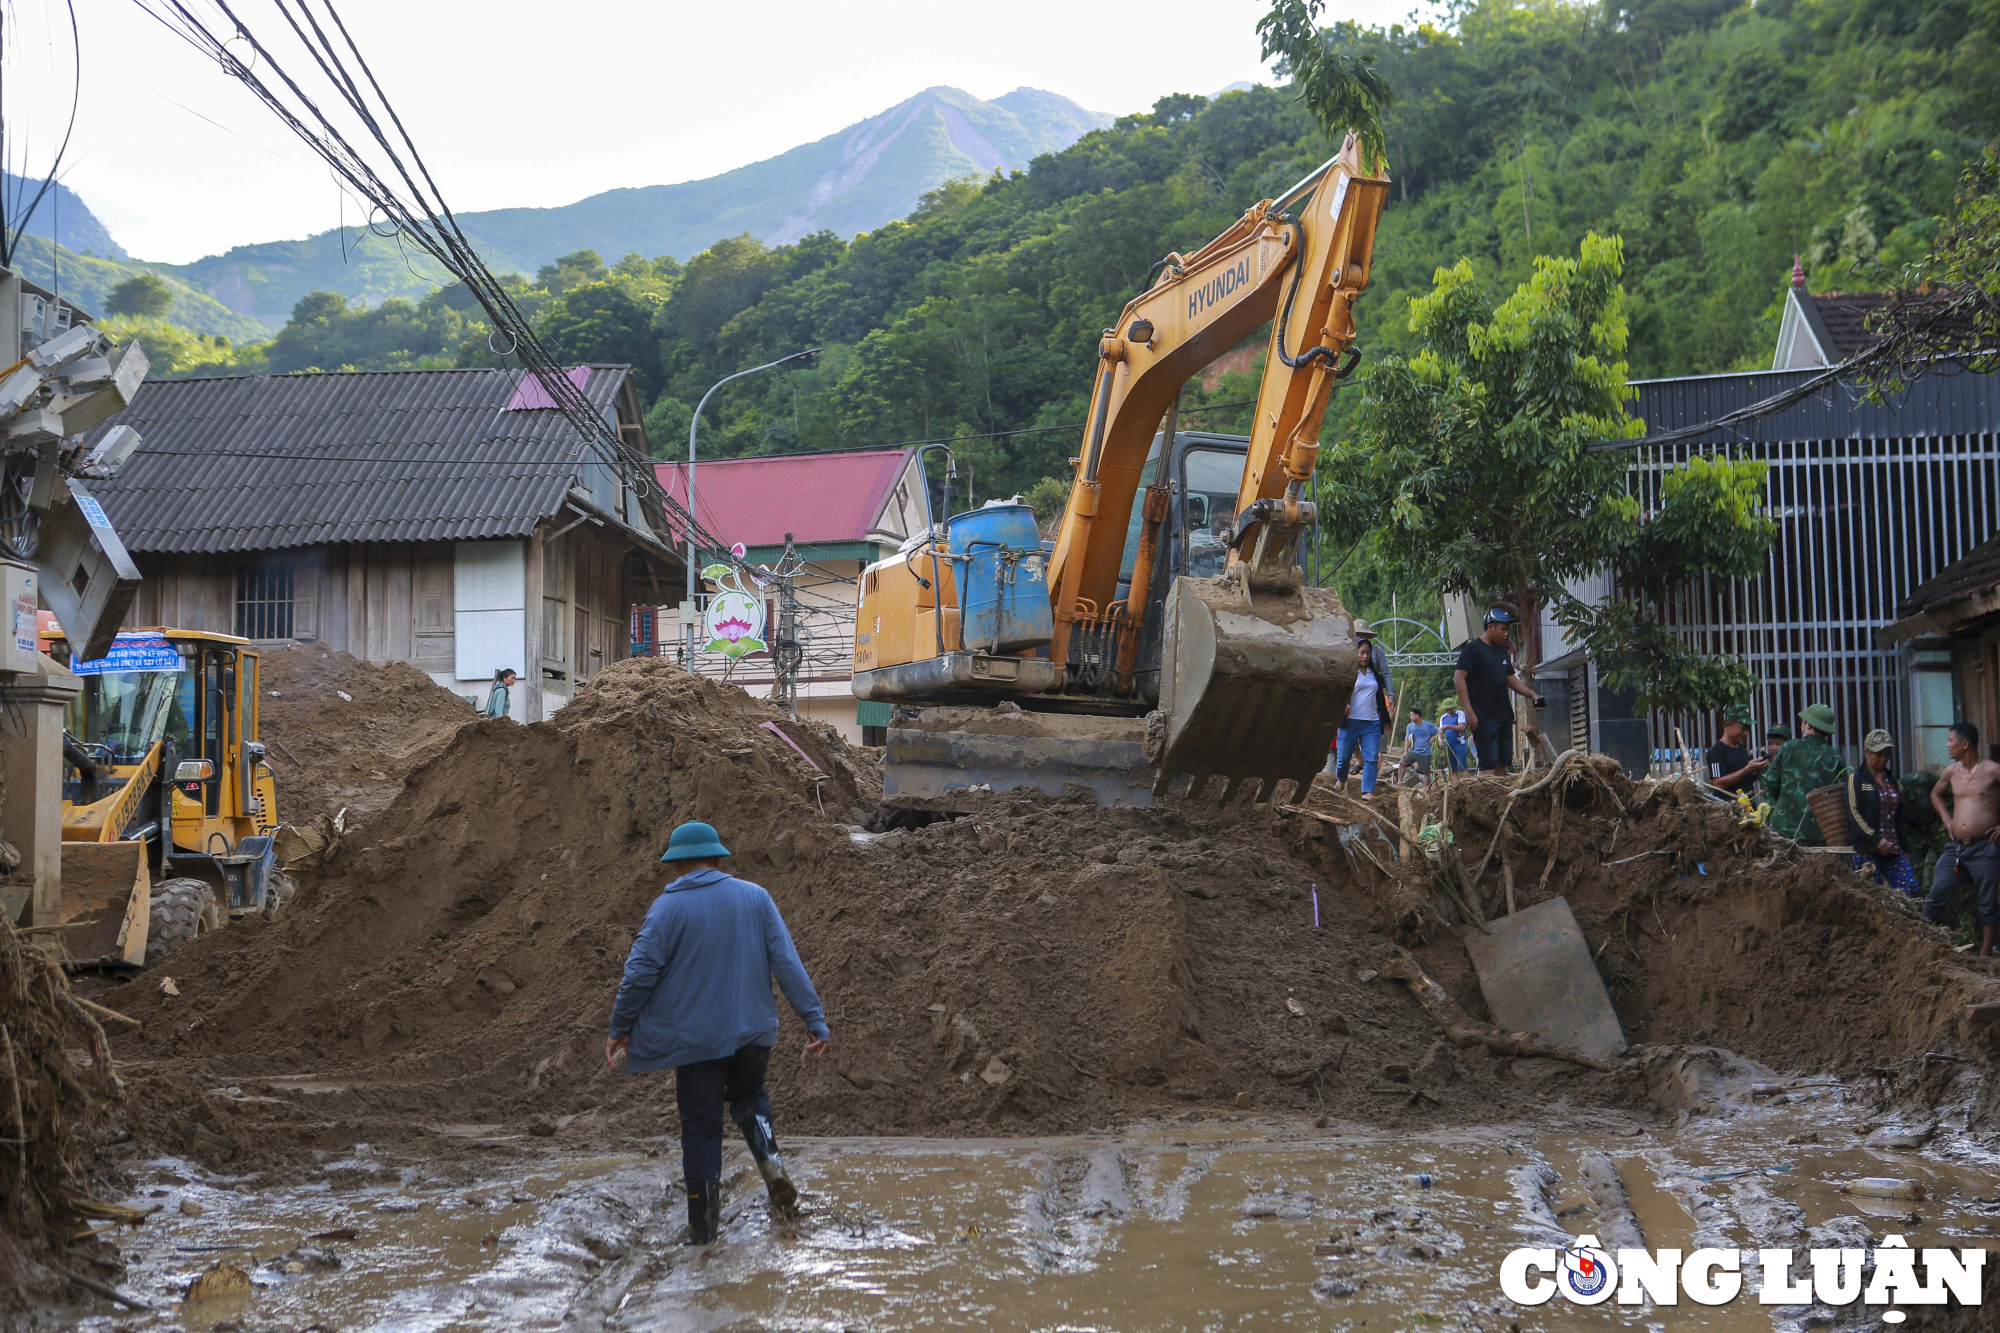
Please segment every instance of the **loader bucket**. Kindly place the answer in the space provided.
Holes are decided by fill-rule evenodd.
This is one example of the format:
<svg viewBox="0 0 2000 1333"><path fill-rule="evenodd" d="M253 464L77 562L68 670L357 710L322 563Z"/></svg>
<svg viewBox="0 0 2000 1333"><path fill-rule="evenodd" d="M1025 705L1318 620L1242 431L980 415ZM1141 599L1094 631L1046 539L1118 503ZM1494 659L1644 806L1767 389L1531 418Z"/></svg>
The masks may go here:
<svg viewBox="0 0 2000 1333"><path fill-rule="evenodd" d="M1161 797L1180 774L1192 774L1197 794L1211 775L1226 778L1222 799L1230 800L1245 781L1259 781L1257 800L1271 800L1281 779L1294 781L1293 801L1302 800L1315 774L1321 770L1353 686L1356 669L1352 622L1334 590L1308 587L1281 592L1249 592L1235 578L1178 578L1167 599L1163 626L1160 709L1165 719L1165 739L1153 792Z"/></svg>
<svg viewBox="0 0 2000 1333"><path fill-rule="evenodd" d="M107 842L65 841L62 845L62 887L61 922L67 928L58 933L65 955L72 960L144 965L151 915L151 882L146 860L146 842L136 840Z"/></svg>

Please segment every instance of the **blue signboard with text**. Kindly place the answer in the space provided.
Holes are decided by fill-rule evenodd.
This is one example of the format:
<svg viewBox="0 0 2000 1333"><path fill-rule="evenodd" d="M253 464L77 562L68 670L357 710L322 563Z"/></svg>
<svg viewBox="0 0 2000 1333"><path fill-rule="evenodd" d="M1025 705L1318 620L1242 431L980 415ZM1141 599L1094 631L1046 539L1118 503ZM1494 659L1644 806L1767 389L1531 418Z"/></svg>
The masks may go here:
<svg viewBox="0 0 2000 1333"><path fill-rule="evenodd" d="M119 633L110 652L104 658L88 661L72 658L71 668L78 676L122 672L147 672L182 671L186 667L178 651L163 635L155 633Z"/></svg>

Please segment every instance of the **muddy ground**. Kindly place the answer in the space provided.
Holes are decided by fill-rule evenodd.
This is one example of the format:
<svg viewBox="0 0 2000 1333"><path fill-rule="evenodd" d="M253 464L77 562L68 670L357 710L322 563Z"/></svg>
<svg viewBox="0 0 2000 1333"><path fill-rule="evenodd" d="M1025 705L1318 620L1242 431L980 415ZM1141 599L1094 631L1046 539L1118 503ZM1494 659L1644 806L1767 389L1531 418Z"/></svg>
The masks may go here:
<svg viewBox="0 0 2000 1333"><path fill-rule="evenodd" d="M1285 1108L1392 1125L1508 1115L1558 1100L1643 1108L1648 1096L1631 1071L1531 1070L1444 1043L1401 986L1378 976L1385 949L1402 942L1476 1019L1484 1014L1452 905L1376 836L1374 854L1352 857L1335 825L1304 812L1193 800L1144 811L1033 797L987 814L877 835L875 757L728 688L648 658L619 664L549 723L475 722L455 727L276 922L244 922L190 947L156 974L111 991L104 1000L145 1024L123 1053L140 1064L149 1138L206 1127L273 1163L323 1141L440 1121L559 1122L573 1136L656 1131L667 1080L605 1071L601 1040L626 948L664 876L656 858L672 825L696 817L717 825L740 871L771 889L825 998L836 1040L826 1062L775 1061L774 1084L788 1123L812 1132L1051 1132L1179 1106ZM1598 771L1519 801L1481 887L1484 914L1504 910L1503 873L1522 907L1561 892L1570 900L1633 1042L1718 1044L1782 1068L1849 1073L1970 1049L1956 1028L1965 1003L1999 991L1992 965L1973 961L1836 860L1780 850L1721 806ZM1507 784L1494 777L1460 785L1450 817L1456 847L1472 866L1490 841ZM342 1090L218 1109L199 1085L308 1075ZM1369 809L1316 789L1309 806L1363 824Z"/></svg>
<svg viewBox="0 0 2000 1333"><path fill-rule="evenodd" d="M1640 784L1586 763L1513 807L1493 861L1463 908L1440 891L1427 857L1398 858L1394 796L1366 807L1316 787L1302 808L1186 799L1156 810L1104 810L1084 799L1018 798L975 816L880 834L878 755L660 660L611 667L552 721L528 726L437 712L403 735L328 736L300 757L299 788L342 798L361 752L408 756L405 781L378 765L389 793L276 921L240 921L96 999L143 1024L113 1036L129 1094L104 1133L110 1165L163 1153L262 1181L338 1180L354 1144L442 1169L488 1170L509 1155L626 1147L675 1133L670 1079L605 1070L604 1029L626 948L664 877L657 858L674 823L705 818L734 850L734 870L769 887L826 1002L834 1046L824 1062L792 1055L803 1035L788 1012L771 1083L783 1130L812 1134L1041 1135L1187 1115L1372 1126L1395 1132L1614 1113L1668 1121L1692 1107L1662 1071L1688 1046L1725 1047L1780 1071L1835 1074L1875 1086L1884 1106L1967 1099L1967 1131L1991 1129L1983 1073L1995 1050L1962 1020L1966 1003L2000 998L2000 975L1832 857L1789 849L1676 784ZM1475 1021L1486 1013L1460 934L1463 914L1506 911L1509 882L1516 907L1563 894L1574 909L1635 1051L1606 1070L1455 1047L1382 966L1403 945ZM1439 819L1469 871L1485 857L1510 786L1482 777L1414 802L1408 828Z"/></svg>

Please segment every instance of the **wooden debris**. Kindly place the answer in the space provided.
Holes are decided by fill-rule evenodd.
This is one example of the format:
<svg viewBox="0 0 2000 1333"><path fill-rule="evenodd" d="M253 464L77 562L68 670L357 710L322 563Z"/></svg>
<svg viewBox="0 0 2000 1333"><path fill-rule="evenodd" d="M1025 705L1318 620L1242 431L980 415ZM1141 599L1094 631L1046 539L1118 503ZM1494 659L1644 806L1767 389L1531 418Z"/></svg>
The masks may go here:
<svg viewBox="0 0 2000 1333"><path fill-rule="evenodd" d="M1479 1044L1496 1054L1561 1060L1606 1073L1613 1066L1552 1043L1532 1033L1506 1032L1493 1025L1473 1021L1440 985L1427 975L1407 950L1391 945L1380 974L1405 983L1428 1017L1439 1026L1448 1040L1462 1050Z"/></svg>

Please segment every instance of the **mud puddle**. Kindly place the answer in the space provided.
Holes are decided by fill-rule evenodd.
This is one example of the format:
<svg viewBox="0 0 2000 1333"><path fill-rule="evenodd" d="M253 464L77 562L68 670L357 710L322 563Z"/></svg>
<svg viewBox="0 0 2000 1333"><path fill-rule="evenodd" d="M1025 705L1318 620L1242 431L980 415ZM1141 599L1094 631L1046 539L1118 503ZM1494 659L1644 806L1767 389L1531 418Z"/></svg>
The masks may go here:
<svg viewBox="0 0 2000 1333"><path fill-rule="evenodd" d="M1507 1250L1600 1231L1610 1224L1578 1164L1595 1152L1615 1162L1648 1247L1860 1245L1896 1233L1914 1246L1987 1244L2000 1227L2000 1156L1943 1125L1865 1119L1842 1089L1819 1083L1662 1125L1595 1120L1557 1133L1504 1127L1398 1135L1378 1130L1305 1130L1244 1120L1152 1123L1115 1135L1025 1140L820 1139L793 1142L788 1156L810 1207L796 1224L774 1223L740 1148L729 1160L722 1243L701 1251L686 1249L675 1153L558 1159L468 1188L356 1156L329 1164L328 1184L258 1192L253 1182L197 1181L184 1163L158 1162L134 1202L163 1204L161 1213L120 1241L133 1266L123 1288L161 1313L92 1319L80 1327L408 1330L931 1330L1481 1329L1481 1333L1604 1325L1753 1331L1802 1327L1832 1312L1761 1307L1749 1293L1719 1308L1511 1307L1499 1295L1497 1269ZM228 1303L182 1306L186 1284L219 1258L250 1271L255 1290ZM1838 1192L1838 1181L1885 1175L1923 1182L1920 1201L1864 1199Z"/></svg>

